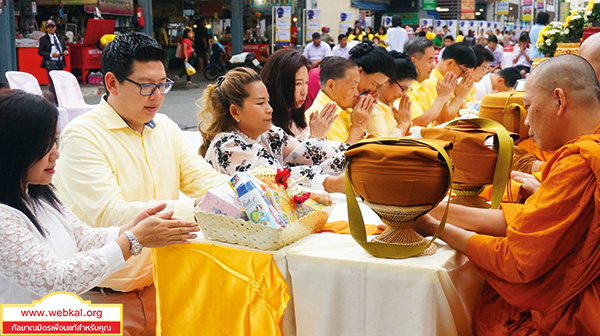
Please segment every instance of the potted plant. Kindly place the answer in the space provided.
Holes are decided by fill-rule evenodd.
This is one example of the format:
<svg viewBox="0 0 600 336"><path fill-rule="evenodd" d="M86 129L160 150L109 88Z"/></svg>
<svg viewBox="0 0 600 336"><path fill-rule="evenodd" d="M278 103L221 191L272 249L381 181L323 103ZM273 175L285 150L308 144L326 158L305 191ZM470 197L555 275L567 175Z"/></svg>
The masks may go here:
<svg viewBox="0 0 600 336"><path fill-rule="evenodd" d="M537 41L536 48L543 54L547 57L552 57L556 51L558 43L564 43L570 41L568 36L569 32L564 26L562 22L555 21L551 22L540 31L539 37Z"/></svg>
<svg viewBox="0 0 600 336"><path fill-rule="evenodd" d="M588 24L584 29L582 40L582 42L587 38L592 35L596 33L600 32L600 3L596 4L594 0L591 0L586 8L586 12L588 19Z"/></svg>

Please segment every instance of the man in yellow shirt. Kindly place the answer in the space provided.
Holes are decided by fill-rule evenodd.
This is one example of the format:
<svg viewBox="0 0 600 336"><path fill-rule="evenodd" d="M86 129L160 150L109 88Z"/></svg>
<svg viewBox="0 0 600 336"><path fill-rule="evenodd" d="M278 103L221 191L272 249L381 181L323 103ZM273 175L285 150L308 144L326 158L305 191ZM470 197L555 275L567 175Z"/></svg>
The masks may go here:
<svg viewBox="0 0 600 336"><path fill-rule="evenodd" d="M419 126L426 127L438 118L440 113L447 102L451 99L453 91L457 84L457 76L452 72L448 72L443 79L436 84L436 93L435 97L428 95L422 83L430 77L432 71L435 67L435 52L431 41L422 37L418 37L410 40L405 46L405 51L411 58L417 69L418 76L412 85L412 90L408 93L411 103L411 107L412 121L414 125Z"/></svg>
<svg viewBox="0 0 600 336"><path fill-rule="evenodd" d="M464 43L454 43L446 48L442 56L442 61L432 71L429 79L425 80L422 84L426 93L431 100L437 98L437 86L438 82L443 81L446 74L451 72L461 79L459 83L454 90L454 95L451 99L442 109L438 117L435 121L439 124L449 121L457 117L458 112L464 103L473 86L473 77L471 73L476 67L477 59L472 49Z"/></svg>
<svg viewBox="0 0 600 336"><path fill-rule="evenodd" d="M166 116L157 112L173 83L166 77L165 66L167 60L166 53L154 39L142 33L131 33L118 36L104 48L101 62L107 94L96 109L77 118L67 125L61 136L59 162L55 182L59 196L64 204L90 225L98 227L117 226L127 223L140 211L158 202L165 202L174 212L174 216L191 221L193 208L198 198L208 190L227 181L227 177L215 171L186 141L182 132L177 125ZM126 268L114 274L101 284L101 288L85 293L82 297L95 303L122 303L124 307L124 334L154 335L156 321L155 300L150 253L145 247L140 254L128 260ZM187 200L178 200L180 190L193 199Z"/></svg>
<svg viewBox="0 0 600 336"><path fill-rule="evenodd" d="M360 140L366 136L366 127L375 104L375 99L368 94L359 97L358 86L360 78L358 66L351 60L340 57L327 57L320 65L320 90L311 106L305 113L305 117L308 122L312 113L321 111L329 102L335 102L337 106L336 111L337 117L333 122L327 135L327 139L351 144Z"/></svg>

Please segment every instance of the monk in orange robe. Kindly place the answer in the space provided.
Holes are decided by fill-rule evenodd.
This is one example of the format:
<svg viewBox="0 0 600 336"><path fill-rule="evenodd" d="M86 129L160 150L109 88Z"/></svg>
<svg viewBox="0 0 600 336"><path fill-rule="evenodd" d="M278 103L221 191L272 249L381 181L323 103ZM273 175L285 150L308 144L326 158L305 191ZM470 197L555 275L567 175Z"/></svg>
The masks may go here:
<svg viewBox="0 0 600 336"><path fill-rule="evenodd" d="M550 151L544 151L540 150L535 142L530 137L519 142L514 148L513 169L522 172L530 174L543 170L543 163L548 161L554 153ZM588 61L592 66L598 79L600 80L600 34L594 34L585 40L582 44L579 51L579 55Z"/></svg>
<svg viewBox="0 0 600 336"><path fill-rule="evenodd" d="M447 224L440 238L459 251L466 254L490 286L478 306L473 322L473 329L477 335L600 335L600 85L592 67L585 59L575 55L562 55L543 62L532 72L527 82L524 101L529 110L526 122L530 127L529 133L542 149L557 151L542 170L542 182L538 190L522 204L503 204L501 210L469 208L451 205ZM424 235L432 235L438 227L444 204L422 218L416 225L417 230Z"/></svg>

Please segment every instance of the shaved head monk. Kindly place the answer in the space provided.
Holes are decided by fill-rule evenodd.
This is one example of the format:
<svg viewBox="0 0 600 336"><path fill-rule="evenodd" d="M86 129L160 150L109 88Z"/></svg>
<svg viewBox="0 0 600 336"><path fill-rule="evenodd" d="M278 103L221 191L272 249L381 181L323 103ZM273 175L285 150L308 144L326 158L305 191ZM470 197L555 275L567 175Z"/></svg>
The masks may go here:
<svg viewBox="0 0 600 336"><path fill-rule="evenodd" d="M489 285L478 307L473 323L477 335L600 335L600 85L592 67L585 59L575 55L563 55L544 61L533 71L526 85L524 101L529 110L526 122L530 128L530 134L543 150L556 151L542 172L542 180L539 190L522 204L503 204L501 210L468 208L451 204L447 225L439 237L459 251L466 254ZM421 219L415 228L424 235L432 235L439 224L438 220L443 212L443 205Z"/></svg>
<svg viewBox="0 0 600 336"><path fill-rule="evenodd" d="M549 159L550 153L540 151L537 147L534 142L529 139L525 139L515 147L515 155L513 161L513 169L522 172L530 174L539 171L543 167L542 164ZM593 66L596 76L600 79L600 33L596 33L585 40L580 48L579 55L587 60ZM517 180L520 182L524 182L527 177L519 174Z"/></svg>
<svg viewBox="0 0 600 336"><path fill-rule="evenodd" d="M582 44L580 48L579 55L589 61L594 69L597 77L600 78L600 33L595 33L597 34L592 35L585 40Z"/></svg>

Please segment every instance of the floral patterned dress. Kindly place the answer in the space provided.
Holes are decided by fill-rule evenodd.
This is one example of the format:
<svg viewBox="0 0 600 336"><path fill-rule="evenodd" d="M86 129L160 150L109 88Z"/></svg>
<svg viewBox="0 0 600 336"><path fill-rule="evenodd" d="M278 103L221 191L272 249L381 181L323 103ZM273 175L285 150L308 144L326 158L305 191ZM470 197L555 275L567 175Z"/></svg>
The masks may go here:
<svg viewBox="0 0 600 336"><path fill-rule="evenodd" d="M314 138L302 141L290 136L277 126L272 126L270 130L260 135L257 139L253 139L238 131L227 133L219 133L212 141L205 156L206 161L212 165L217 171L231 175L237 172L241 172L260 167L282 168L286 167L290 169L293 177L301 185L315 189L322 190L324 180L329 176L341 175L344 171L345 161L344 153L349 146L343 143Z"/></svg>

